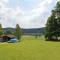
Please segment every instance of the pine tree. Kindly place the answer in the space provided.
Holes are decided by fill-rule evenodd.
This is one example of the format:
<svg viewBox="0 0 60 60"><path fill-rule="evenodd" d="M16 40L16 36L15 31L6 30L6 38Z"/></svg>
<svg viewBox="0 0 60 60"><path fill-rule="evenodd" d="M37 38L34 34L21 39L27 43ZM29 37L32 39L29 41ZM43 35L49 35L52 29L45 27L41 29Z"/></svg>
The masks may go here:
<svg viewBox="0 0 60 60"><path fill-rule="evenodd" d="M51 15L48 19L46 25L46 30L45 28L46 32L45 30L46 35L45 33L45 38L49 40L58 40L58 36L60 36L60 1L58 2L57 3L57 4L54 10L52 10L52 14Z"/></svg>
<svg viewBox="0 0 60 60"><path fill-rule="evenodd" d="M56 27L57 29L56 25L57 27L57 22L55 21L57 21L55 17L55 11L52 11L52 15L48 18L46 26L46 30L45 39L46 37L48 41L49 40L57 39L57 35L55 34L56 32Z"/></svg>
<svg viewBox="0 0 60 60"><path fill-rule="evenodd" d="M20 41L22 33L20 26L17 24L16 27L16 33L15 34L18 40Z"/></svg>
<svg viewBox="0 0 60 60"><path fill-rule="evenodd" d="M55 13L57 21L57 35L60 36L60 1L58 1L55 8Z"/></svg>

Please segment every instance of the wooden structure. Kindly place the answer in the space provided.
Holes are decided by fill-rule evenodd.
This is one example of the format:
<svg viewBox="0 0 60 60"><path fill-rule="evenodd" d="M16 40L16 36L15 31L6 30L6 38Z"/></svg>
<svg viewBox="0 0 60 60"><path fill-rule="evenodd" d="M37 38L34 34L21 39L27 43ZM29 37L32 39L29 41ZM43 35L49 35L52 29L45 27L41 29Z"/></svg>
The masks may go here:
<svg viewBox="0 0 60 60"><path fill-rule="evenodd" d="M12 35L8 34L10 35L1 35L0 37L0 41L5 42L10 40L14 38L16 38L16 36Z"/></svg>

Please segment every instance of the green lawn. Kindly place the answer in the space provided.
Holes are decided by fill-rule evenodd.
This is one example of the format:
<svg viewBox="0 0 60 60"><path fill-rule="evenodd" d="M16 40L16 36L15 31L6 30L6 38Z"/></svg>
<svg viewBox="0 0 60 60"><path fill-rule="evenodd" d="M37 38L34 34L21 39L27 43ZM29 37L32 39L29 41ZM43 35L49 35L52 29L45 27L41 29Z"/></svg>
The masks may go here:
<svg viewBox="0 0 60 60"><path fill-rule="evenodd" d="M24 37L22 37L21 42L17 43L0 43L0 60L60 60L60 42L57 42L45 41L43 37L37 38L30 36L32 37L26 36Z"/></svg>

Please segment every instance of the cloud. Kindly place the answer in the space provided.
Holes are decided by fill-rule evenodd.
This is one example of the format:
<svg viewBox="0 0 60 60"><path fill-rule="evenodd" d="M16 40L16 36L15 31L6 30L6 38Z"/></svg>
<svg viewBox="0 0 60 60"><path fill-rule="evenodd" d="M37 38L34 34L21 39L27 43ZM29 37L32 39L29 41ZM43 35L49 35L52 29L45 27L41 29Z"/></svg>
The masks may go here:
<svg viewBox="0 0 60 60"><path fill-rule="evenodd" d="M12 23L13 19L12 21L9 19L12 19L13 15L14 17L13 13L13 9L9 8L7 2L9 0L0 0L0 14L1 20L0 18L0 23L2 23L5 28L7 26L10 25L8 26L12 25L8 23L10 23L10 20Z"/></svg>
<svg viewBox="0 0 60 60"><path fill-rule="evenodd" d="M15 27L15 25L18 23L21 26L21 28L38 28L39 27L39 28L45 26L45 24L47 20L47 18L49 15L53 7L55 6L56 2L55 0L43 0L43 1L41 1L40 3L35 6L31 10L27 10L28 11L22 9L18 3L15 8L12 8L9 6L9 0L0 0L0 23L2 23L3 24L3 27ZM35 1L35 0L34 0ZM32 2L32 1L31 2ZM54 1L55 1L55 2ZM54 3L54 4L53 4ZM25 8L25 7L24 8Z"/></svg>
<svg viewBox="0 0 60 60"><path fill-rule="evenodd" d="M47 1L49 0L45 0L41 2L35 7L30 11L28 11L28 15L27 13L29 20L29 27L33 27L38 28L36 27L41 27L45 26L47 19L48 15L49 16L52 9L55 5L55 3L53 7L52 5L54 1L51 0Z"/></svg>
<svg viewBox="0 0 60 60"><path fill-rule="evenodd" d="M0 2L3 1L1 2L7 3L10 1L8 0L0 0Z"/></svg>
<svg viewBox="0 0 60 60"><path fill-rule="evenodd" d="M59 1L60 1L60 0L56 0Z"/></svg>

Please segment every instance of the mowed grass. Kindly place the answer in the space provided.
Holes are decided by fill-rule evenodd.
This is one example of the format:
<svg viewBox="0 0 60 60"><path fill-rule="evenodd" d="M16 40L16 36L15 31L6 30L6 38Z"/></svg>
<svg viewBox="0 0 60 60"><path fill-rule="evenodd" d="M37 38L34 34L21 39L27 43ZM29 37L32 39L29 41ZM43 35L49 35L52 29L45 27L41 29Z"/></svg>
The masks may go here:
<svg viewBox="0 0 60 60"><path fill-rule="evenodd" d="M21 42L15 43L0 43L0 60L60 60L60 42L59 42L45 41L43 37L37 38L36 38L32 36L24 36L23 38L22 36Z"/></svg>

